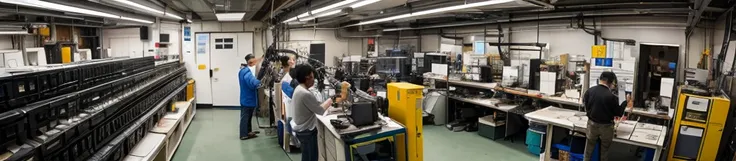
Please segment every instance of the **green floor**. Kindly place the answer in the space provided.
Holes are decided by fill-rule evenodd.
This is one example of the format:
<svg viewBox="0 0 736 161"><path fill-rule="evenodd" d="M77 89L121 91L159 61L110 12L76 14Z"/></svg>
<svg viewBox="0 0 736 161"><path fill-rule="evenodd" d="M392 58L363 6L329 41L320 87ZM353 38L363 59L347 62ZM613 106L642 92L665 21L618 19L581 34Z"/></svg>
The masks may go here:
<svg viewBox="0 0 736 161"><path fill-rule="evenodd" d="M267 137L262 134L257 138L245 141L238 140L238 133L239 111L235 110L213 109L198 109L196 115L174 157L173 161L203 161L207 160L230 161L300 161L300 154L287 154L279 147L275 137ZM472 161L476 160L481 161L491 160L496 161L537 161L537 157L527 152L521 139L513 143L501 140L493 141L479 136L475 133L463 132L452 132L441 126L433 126L429 125L424 127L424 161L448 161L455 160Z"/></svg>

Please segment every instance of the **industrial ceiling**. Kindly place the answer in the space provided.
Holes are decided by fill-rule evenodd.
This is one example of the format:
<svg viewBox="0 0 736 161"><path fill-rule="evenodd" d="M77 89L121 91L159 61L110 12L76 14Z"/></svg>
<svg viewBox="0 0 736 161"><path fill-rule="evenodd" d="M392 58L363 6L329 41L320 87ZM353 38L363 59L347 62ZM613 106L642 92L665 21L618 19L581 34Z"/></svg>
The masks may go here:
<svg viewBox="0 0 736 161"><path fill-rule="evenodd" d="M638 15L680 17L685 18L690 26L695 26L702 20L713 20L732 7L735 2L728 0L489 0L493 1L504 1L504 3L488 5L479 5L466 8L428 12L449 7L488 2L487 0L0 0L0 22L46 22L50 21L93 26L101 26L149 23L155 21L157 17L164 21L218 21L218 14L235 14L234 21L263 21L278 24L291 20L287 23L290 28L309 27L357 27L363 29L416 29L486 24L513 21L530 21L548 19L561 19L575 17L615 16ZM309 14L314 11L341 3L341 6L333 7L330 14ZM75 9L65 10L55 5L60 5L90 10L89 12L79 12ZM355 7L359 2L372 1L372 2ZM50 5L33 5L37 2L48 3Z"/></svg>
<svg viewBox="0 0 736 161"><path fill-rule="evenodd" d="M675 17L686 19L689 26L693 27L703 20L714 20L727 10L732 9L735 2L724 0L515 0L505 3L453 10L443 10L437 13L415 16L414 14L436 9L486 2L486 0L384 0L359 8L342 9L341 14L315 18L308 18L304 21L289 21L289 19L325 6L347 0L318 0L304 1L294 0L295 2L286 3L273 12L276 16L276 22L286 22L290 28L314 27L346 28L357 27L361 30L372 30L377 29L387 31L394 29L403 30L453 27L460 26L500 23L560 19L567 19L581 17L630 16L654 16Z"/></svg>

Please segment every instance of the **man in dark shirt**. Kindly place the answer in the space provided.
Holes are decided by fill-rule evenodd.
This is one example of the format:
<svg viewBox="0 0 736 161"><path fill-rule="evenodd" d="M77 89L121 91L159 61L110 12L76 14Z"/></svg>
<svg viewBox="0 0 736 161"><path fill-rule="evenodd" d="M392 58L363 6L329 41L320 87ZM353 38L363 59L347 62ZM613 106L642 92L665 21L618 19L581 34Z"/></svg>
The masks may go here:
<svg viewBox="0 0 736 161"><path fill-rule="evenodd" d="M614 118L623 115L625 107L623 106L632 107L630 96L627 95L627 101L620 105L619 104L618 97L612 93L616 86L616 75L612 72L603 72L599 78L599 85L589 88L585 93L583 97L583 101L587 114L588 119L587 126L587 140L585 150L584 161L590 161L597 141L600 139L600 153L601 161L608 161L608 152L614 136Z"/></svg>

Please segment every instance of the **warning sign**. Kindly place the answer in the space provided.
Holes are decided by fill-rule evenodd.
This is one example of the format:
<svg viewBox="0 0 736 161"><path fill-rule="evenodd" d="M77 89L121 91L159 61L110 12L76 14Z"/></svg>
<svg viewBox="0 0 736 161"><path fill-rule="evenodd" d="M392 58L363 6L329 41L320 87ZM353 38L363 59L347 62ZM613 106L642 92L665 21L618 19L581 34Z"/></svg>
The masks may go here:
<svg viewBox="0 0 736 161"><path fill-rule="evenodd" d="M606 46L604 45L596 45L592 46L592 52L591 57L594 58L606 58Z"/></svg>

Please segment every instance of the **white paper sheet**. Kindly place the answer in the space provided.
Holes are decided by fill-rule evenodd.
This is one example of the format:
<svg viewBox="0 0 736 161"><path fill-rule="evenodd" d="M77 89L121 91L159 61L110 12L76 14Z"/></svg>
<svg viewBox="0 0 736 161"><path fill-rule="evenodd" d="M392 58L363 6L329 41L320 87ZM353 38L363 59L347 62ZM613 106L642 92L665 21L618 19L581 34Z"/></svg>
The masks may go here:
<svg viewBox="0 0 736 161"><path fill-rule="evenodd" d="M432 70L431 68L432 73L439 75L442 75L447 76L448 74L447 68L448 68L447 64L439 64L433 63L432 66Z"/></svg>
<svg viewBox="0 0 736 161"><path fill-rule="evenodd" d="M673 91L675 83L673 78L661 78L660 96L671 98L672 98Z"/></svg>

